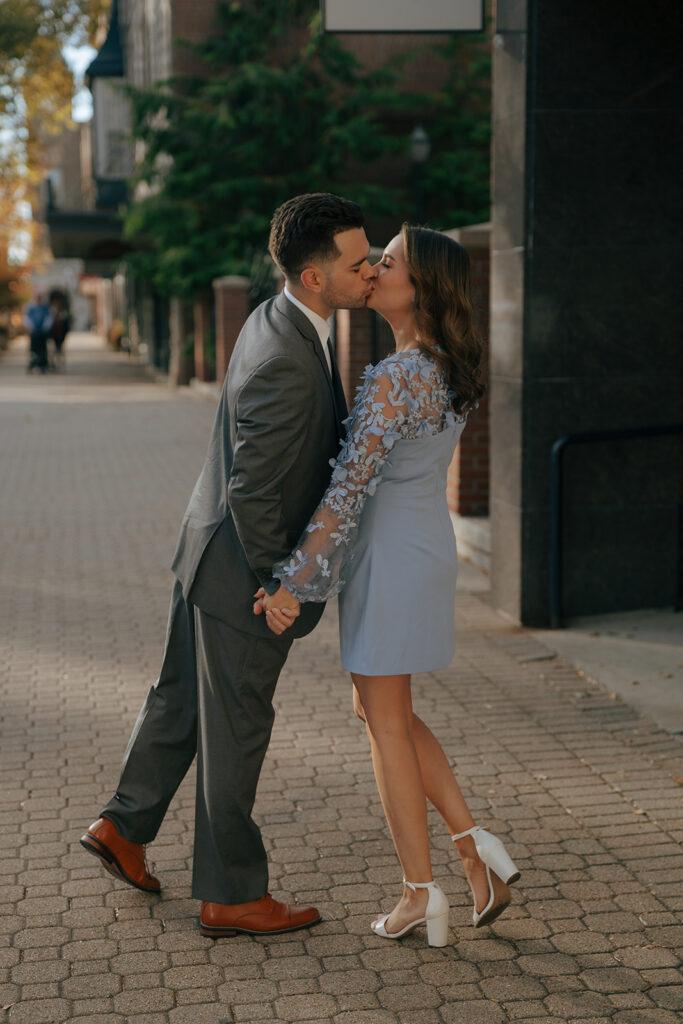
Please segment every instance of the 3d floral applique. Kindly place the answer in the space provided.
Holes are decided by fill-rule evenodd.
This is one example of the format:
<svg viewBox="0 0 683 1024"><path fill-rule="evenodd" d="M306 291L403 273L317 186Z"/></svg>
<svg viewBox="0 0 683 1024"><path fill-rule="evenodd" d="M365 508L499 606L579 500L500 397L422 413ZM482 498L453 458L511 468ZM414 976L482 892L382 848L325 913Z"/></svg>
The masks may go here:
<svg viewBox="0 0 683 1024"><path fill-rule="evenodd" d="M363 507L368 496L372 496L381 480L381 470L397 441L434 435L459 421L452 409L454 397L437 363L423 352L416 351L414 355L393 354L374 366L366 366L351 414L345 422L347 434L336 460L330 460L333 467L330 483L320 504L291 556L275 564L273 572L300 601L324 601L337 594L344 585L343 570L353 557L353 543Z"/></svg>

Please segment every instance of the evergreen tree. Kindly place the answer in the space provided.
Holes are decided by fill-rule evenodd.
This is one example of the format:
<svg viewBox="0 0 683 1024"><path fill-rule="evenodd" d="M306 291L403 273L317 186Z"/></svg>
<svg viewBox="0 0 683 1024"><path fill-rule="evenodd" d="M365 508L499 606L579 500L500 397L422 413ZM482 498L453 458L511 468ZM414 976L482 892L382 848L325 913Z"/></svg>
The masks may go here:
<svg viewBox="0 0 683 1024"><path fill-rule="evenodd" d="M271 211L290 195L312 191L334 191L353 198L377 217L402 214L410 210L409 183L392 184L372 171L373 166L386 166L387 155L407 153L406 125L414 123L415 111L427 111L434 124L434 154L423 187L433 210L448 196L443 215L460 223L487 217L488 204L488 73L483 60L468 60L468 77L479 81L476 103L462 105L465 86L454 96L447 85L439 95L416 94L400 89L401 63L368 70L332 36L321 33L314 0L261 0L257 3L221 4L216 29L207 41L192 48L204 64L205 74L177 76L147 92L130 89L134 136L144 142L144 155L136 171L134 199L126 213L126 235L136 241L136 250L126 258L134 274L150 281L160 293L192 297L219 275L239 273L263 278L264 251ZM465 154L476 151L469 165ZM462 176L454 188L455 171Z"/></svg>

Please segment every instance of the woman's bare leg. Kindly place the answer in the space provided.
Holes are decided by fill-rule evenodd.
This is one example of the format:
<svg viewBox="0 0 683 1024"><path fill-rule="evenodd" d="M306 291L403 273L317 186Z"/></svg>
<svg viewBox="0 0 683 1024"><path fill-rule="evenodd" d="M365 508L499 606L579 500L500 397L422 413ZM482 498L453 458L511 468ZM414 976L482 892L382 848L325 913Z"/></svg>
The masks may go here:
<svg viewBox="0 0 683 1024"><path fill-rule="evenodd" d="M444 820L451 834L456 834L473 827L474 821L443 749L429 728L413 711L411 732L414 747L419 763L423 789L426 796ZM476 851L474 840L469 835L455 844L462 861L465 872L473 893L476 908L479 912L488 903L489 891L485 868ZM362 720L366 720L363 698L354 678L354 710Z"/></svg>
<svg viewBox="0 0 683 1024"><path fill-rule="evenodd" d="M409 675L385 676L352 676L361 701L372 753L374 772L381 800L405 878L413 882L427 882L432 880L431 864L427 826L427 807L420 766L412 733L413 717ZM413 891L404 886L403 896L392 912L386 924L387 931L396 932L410 922L424 915L428 894L426 890Z"/></svg>

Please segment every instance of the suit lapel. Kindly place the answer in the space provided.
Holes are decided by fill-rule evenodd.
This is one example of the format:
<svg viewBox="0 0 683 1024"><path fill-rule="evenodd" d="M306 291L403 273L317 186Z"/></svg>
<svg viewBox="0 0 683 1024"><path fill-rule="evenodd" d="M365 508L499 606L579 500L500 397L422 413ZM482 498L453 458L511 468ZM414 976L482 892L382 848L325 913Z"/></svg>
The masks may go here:
<svg viewBox="0 0 683 1024"><path fill-rule="evenodd" d="M319 336L313 324L299 308L289 301L282 291L275 299L276 306L296 327L302 335L312 343L314 352L323 369L331 397L338 433L340 439L344 436L345 432L342 422L348 414L347 406L339 373L331 346L330 347L332 370L331 375Z"/></svg>
<svg viewBox="0 0 683 1024"><path fill-rule="evenodd" d="M312 323L302 311L287 299L282 291L274 299L275 306L280 313L293 324L296 328L305 338L313 343L316 349L321 348L319 338L316 330Z"/></svg>

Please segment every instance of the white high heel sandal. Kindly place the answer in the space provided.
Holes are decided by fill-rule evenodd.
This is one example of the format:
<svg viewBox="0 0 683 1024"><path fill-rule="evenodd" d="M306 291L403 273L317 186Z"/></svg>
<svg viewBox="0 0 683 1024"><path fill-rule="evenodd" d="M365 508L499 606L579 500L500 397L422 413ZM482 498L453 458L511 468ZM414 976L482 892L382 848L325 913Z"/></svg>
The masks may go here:
<svg viewBox="0 0 683 1024"><path fill-rule="evenodd" d="M493 921L506 909L510 902L510 893L508 885L518 880L520 876L520 872L508 854L501 840L480 826L474 826L467 830L451 836L454 842L471 835L475 843L477 853L486 868L489 896L486 906L478 913L475 906L473 913L474 927L480 927Z"/></svg>
<svg viewBox="0 0 683 1024"><path fill-rule="evenodd" d="M411 932L421 924L426 924L428 942L429 946L439 947L446 946L448 939L448 921L449 905L446 896L436 882L420 883L413 883L403 879L403 883L414 891L420 888L426 888L429 894L424 916L410 923L397 932L388 932L385 927L390 914L385 914L377 921L371 924L372 931L381 937L389 939L397 939Z"/></svg>

